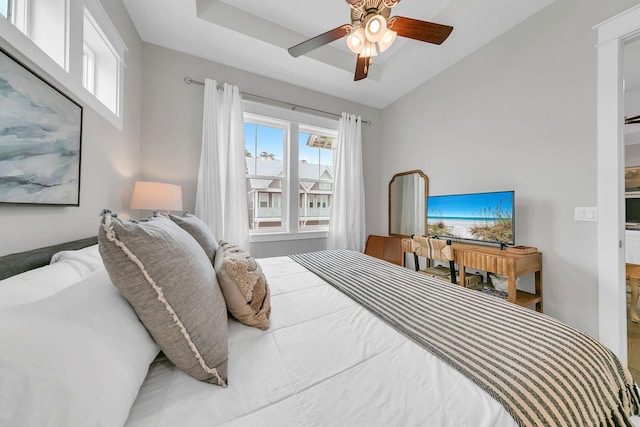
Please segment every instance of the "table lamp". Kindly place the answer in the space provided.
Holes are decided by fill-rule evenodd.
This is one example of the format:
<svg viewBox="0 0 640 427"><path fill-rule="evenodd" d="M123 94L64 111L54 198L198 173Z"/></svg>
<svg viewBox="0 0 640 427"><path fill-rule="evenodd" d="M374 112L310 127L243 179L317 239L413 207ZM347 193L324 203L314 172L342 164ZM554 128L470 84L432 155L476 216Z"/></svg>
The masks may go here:
<svg viewBox="0 0 640 427"><path fill-rule="evenodd" d="M135 185L130 205L130 209L151 210L155 213L159 211L182 211L182 191L181 186L166 183L142 181L137 181Z"/></svg>

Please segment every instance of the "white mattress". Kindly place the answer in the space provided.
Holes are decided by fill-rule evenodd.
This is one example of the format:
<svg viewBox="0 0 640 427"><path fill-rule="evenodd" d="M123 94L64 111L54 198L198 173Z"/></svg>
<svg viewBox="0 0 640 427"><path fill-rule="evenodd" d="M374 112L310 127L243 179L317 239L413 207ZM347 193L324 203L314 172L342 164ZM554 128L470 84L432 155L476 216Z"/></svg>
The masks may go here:
<svg viewBox="0 0 640 427"><path fill-rule="evenodd" d="M287 257L258 260L267 275L272 294L271 326L266 332L229 320L229 387L225 389L193 379L162 358L154 363L131 411L126 427L153 426L171 427L180 426L507 426L514 426L515 422L497 402L468 379L401 335L344 295Z"/></svg>

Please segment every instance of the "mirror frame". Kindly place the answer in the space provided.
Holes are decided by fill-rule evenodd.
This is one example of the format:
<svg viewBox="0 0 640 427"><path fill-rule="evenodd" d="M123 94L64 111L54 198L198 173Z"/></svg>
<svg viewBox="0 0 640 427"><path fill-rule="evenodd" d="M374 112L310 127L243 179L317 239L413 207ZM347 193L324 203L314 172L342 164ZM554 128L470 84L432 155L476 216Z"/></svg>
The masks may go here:
<svg viewBox="0 0 640 427"><path fill-rule="evenodd" d="M427 224L426 221L426 199L428 195L428 187L429 181L427 176L420 170L413 170L409 171L396 173L389 182L388 187L388 232L389 236L402 237L411 237L407 235L397 234L391 232L391 187L396 178L403 176L414 174L418 174L422 179L423 177L425 183L423 199L424 207L425 223L424 228L422 235L426 235Z"/></svg>

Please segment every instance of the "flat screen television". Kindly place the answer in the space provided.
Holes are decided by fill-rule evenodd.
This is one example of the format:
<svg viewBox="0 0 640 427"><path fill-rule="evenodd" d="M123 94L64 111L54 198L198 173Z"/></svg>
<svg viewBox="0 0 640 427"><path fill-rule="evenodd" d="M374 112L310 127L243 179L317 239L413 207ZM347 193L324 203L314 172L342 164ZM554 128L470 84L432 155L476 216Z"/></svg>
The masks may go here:
<svg viewBox="0 0 640 427"><path fill-rule="evenodd" d="M640 198L630 197L625 198L625 208L626 206L625 214L626 212L625 221L626 223L631 225L631 224L635 225L640 224Z"/></svg>
<svg viewBox="0 0 640 427"><path fill-rule="evenodd" d="M431 236L492 243L503 245L515 245L515 227L514 218L515 208L514 191L495 192L432 196L427 196L427 234Z"/></svg>

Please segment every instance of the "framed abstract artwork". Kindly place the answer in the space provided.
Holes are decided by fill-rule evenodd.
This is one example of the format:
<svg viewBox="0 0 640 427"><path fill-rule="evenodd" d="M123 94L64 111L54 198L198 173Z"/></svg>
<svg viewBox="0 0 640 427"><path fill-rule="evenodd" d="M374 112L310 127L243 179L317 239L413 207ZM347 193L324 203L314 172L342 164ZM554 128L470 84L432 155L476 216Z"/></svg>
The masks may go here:
<svg viewBox="0 0 640 427"><path fill-rule="evenodd" d="M0 203L72 206L79 206L82 123L82 107L5 51L0 48Z"/></svg>

